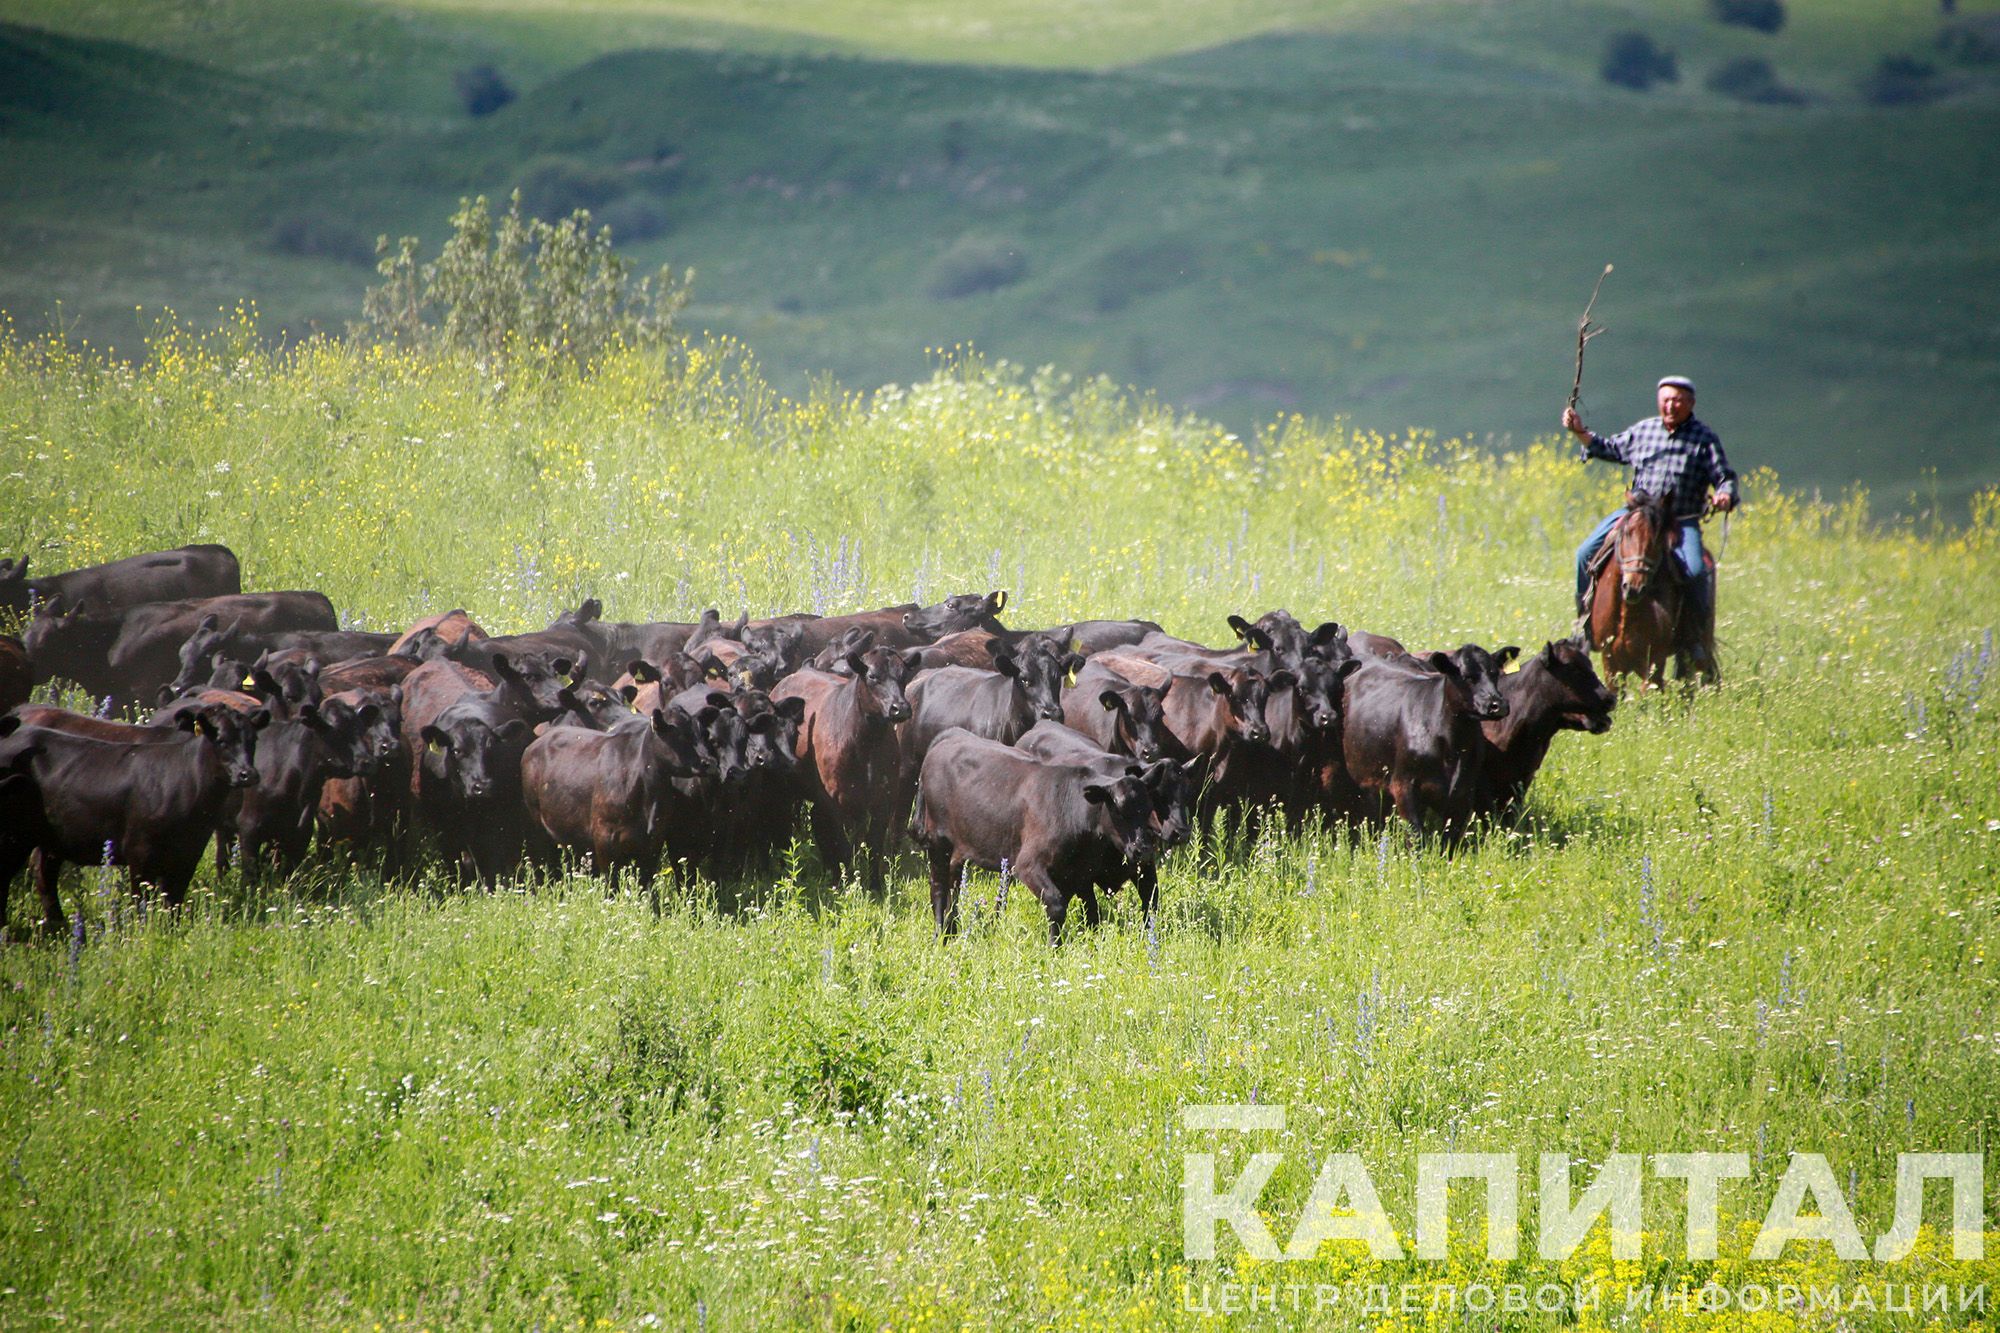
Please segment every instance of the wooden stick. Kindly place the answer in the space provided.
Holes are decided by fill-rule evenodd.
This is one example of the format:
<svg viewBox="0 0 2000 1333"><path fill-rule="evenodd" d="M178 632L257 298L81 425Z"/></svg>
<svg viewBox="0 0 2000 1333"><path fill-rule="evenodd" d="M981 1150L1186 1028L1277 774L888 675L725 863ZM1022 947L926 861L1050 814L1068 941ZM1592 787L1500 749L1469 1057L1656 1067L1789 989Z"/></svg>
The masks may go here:
<svg viewBox="0 0 2000 1333"><path fill-rule="evenodd" d="M1607 263L1594 288L1592 296L1578 325L1576 369L1568 405L1573 412L1579 402L1585 343L1591 339L1606 331L1605 327L1591 323L1590 316L1604 279L1613 271L1613 264Z"/></svg>

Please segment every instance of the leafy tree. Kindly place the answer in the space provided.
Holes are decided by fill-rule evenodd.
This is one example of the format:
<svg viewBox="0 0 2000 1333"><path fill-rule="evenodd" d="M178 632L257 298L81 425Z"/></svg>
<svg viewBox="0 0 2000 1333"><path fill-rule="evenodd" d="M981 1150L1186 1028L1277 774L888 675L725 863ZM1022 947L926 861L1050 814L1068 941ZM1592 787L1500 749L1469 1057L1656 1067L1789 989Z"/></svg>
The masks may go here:
<svg viewBox="0 0 2000 1333"><path fill-rule="evenodd" d="M492 64L478 64L457 71L453 77L454 88L464 109L473 117L483 117L516 100L517 93Z"/></svg>
<svg viewBox="0 0 2000 1333"><path fill-rule="evenodd" d="M1805 101L1804 94L1781 83L1769 61L1760 57L1744 57L1721 64L1708 78L1707 85L1711 90L1742 101L1771 105L1796 105Z"/></svg>
<svg viewBox="0 0 2000 1333"><path fill-rule="evenodd" d="M402 343L467 352L486 362L509 354L554 355L587 362L615 344L664 344L670 339L676 314L686 303L692 270L676 275L670 266L634 281L631 264L613 250L611 228L592 230L590 213L579 209L557 223L522 215L519 191L496 223L484 195L462 202L452 219L453 233L435 260L420 262L418 237L402 237L393 247L385 235L376 243L381 284L367 290L359 334Z"/></svg>
<svg viewBox="0 0 2000 1333"><path fill-rule="evenodd" d="M1765 33L1775 33L1783 27L1786 17L1783 0L1710 0L1710 7L1714 17L1723 23L1746 27Z"/></svg>
<svg viewBox="0 0 2000 1333"><path fill-rule="evenodd" d="M1861 91L1868 102L1885 107L1918 105L1932 101L1943 94L1934 65L1906 55L1889 55L1882 58L1873 72L1862 82Z"/></svg>
<svg viewBox="0 0 2000 1333"><path fill-rule="evenodd" d="M1677 61L1674 54L1657 46L1646 34L1635 31L1621 31L1608 38L1601 74L1606 82L1640 91L1648 90L1655 82L1672 82L1678 79Z"/></svg>

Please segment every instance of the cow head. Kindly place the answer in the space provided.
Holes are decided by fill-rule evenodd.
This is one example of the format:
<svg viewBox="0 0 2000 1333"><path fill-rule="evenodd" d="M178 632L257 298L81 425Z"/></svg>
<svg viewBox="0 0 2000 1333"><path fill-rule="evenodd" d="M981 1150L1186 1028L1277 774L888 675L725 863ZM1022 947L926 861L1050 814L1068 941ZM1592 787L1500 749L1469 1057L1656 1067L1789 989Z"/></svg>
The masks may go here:
<svg viewBox="0 0 2000 1333"><path fill-rule="evenodd" d="M1140 778L1128 774L1112 782L1089 782L1084 785L1082 794L1086 802L1096 810L1100 826L1127 862L1146 862L1157 857L1159 839L1155 829L1155 805L1152 792Z"/></svg>
<svg viewBox="0 0 2000 1333"><path fill-rule="evenodd" d="M914 650L904 652L879 648L851 655L847 660L848 671L854 678L859 711L865 716L879 718L890 724L902 723L912 715L905 691L906 683L919 667L921 654Z"/></svg>
<svg viewBox="0 0 2000 1333"><path fill-rule="evenodd" d="M1164 716L1165 690L1134 684L1101 690L1098 697L1101 708L1116 714L1114 725L1114 747L1146 763L1158 761L1166 750L1164 738L1170 735Z"/></svg>
<svg viewBox="0 0 2000 1333"><path fill-rule="evenodd" d="M1195 759L1180 761L1168 759L1137 768L1136 773L1151 795L1156 828L1162 850L1181 845L1191 837L1193 829L1193 813L1197 790L1197 771L1201 764Z"/></svg>
<svg viewBox="0 0 2000 1333"><path fill-rule="evenodd" d="M1300 716L1311 729L1321 732L1332 731L1341 721L1346 678L1361 666L1359 660L1349 657L1336 664L1308 654L1294 673L1296 701Z"/></svg>
<svg viewBox="0 0 2000 1333"><path fill-rule="evenodd" d="M593 597L584 599L574 610L566 610L558 614L549 628L565 627L581 628L595 623L601 619L603 607L599 599Z"/></svg>
<svg viewBox="0 0 2000 1333"><path fill-rule="evenodd" d="M322 667L315 657L302 662L288 658L273 659L267 652L247 672L254 693L271 704L275 715L281 718L295 717L300 709L324 698L318 679ZM240 683L230 688L242 688Z"/></svg>
<svg viewBox="0 0 2000 1333"><path fill-rule="evenodd" d="M215 658L225 655L234 637L234 628L222 628L218 614L211 613L202 617L195 629L178 650L179 671L168 687L176 694L194 688L205 680L210 680L211 664ZM236 680L215 688L241 688L242 679L240 675Z"/></svg>
<svg viewBox="0 0 2000 1333"><path fill-rule="evenodd" d="M805 625L799 622L781 622L744 629L741 633L740 640L748 650L777 664L777 674L781 677L799 668L804 662Z"/></svg>
<svg viewBox="0 0 2000 1333"><path fill-rule="evenodd" d="M1556 706L1562 729L1580 730L1596 736L1609 731L1618 696L1599 679L1587 651L1568 641L1549 643L1519 672L1527 700Z"/></svg>
<svg viewBox="0 0 2000 1333"><path fill-rule="evenodd" d="M1207 688L1220 697L1227 714L1227 730L1238 743L1261 745L1269 742L1270 734L1265 709L1271 691L1295 689L1296 677L1288 669L1281 669L1264 677L1253 671L1211 672L1206 679Z"/></svg>
<svg viewBox="0 0 2000 1333"><path fill-rule="evenodd" d="M297 715L299 722L314 732L326 747L330 757L328 771L338 777L367 777L378 771L384 759L400 744L388 712L372 701L358 703L350 699L336 698L304 705Z"/></svg>
<svg viewBox="0 0 2000 1333"><path fill-rule="evenodd" d="M421 762L425 779L441 785L463 799L480 800L496 796L503 799L518 785L521 755L534 737L531 725L484 696L467 695L447 706L420 734L426 746Z"/></svg>
<svg viewBox="0 0 2000 1333"><path fill-rule="evenodd" d="M212 704L183 712L176 717L174 725L183 731L198 734L214 746L230 787L245 788L255 785L258 779L255 758L257 733L269 725L272 719L269 710L261 708L246 714L222 704Z"/></svg>
<svg viewBox="0 0 2000 1333"><path fill-rule="evenodd" d="M556 720L596 730L606 730L622 719L633 716L628 698L600 682L578 679L559 687L558 699L563 711Z"/></svg>
<svg viewBox="0 0 2000 1333"><path fill-rule="evenodd" d="M494 674L500 679L500 693L516 711L536 721L549 720L562 711L560 693L565 682L561 678L570 675L575 665L571 659L562 656L546 657L537 653L524 653L512 658L507 653L494 653L493 661Z"/></svg>
<svg viewBox="0 0 2000 1333"><path fill-rule="evenodd" d="M1083 665L1084 659L1078 655L1059 653L1040 642L1016 655L1004 651L995 655L994 667L1001 674L1012 678L1040 720L1060 721L1064 717L1061 696L1064 680L1070 673Z"/></svg>
<svg viewBox="0 0 2000 1333"><path fill-rule="evenodd" d="M811 665L817 669L843 675L852 674L850 659L856 655L865 653L874 647L877 635L875 630L864 627L854 627L843 631L837 638L812 659Z"/></svg>
<svg viewBox="0 0 2000 1333"><path fill-rule="evenodd" d="M1468 643L1449 654L1435 652L1422 659L1424 665L1459 679L1468 693L1473 715L1481 720L1497 720L1507 716L1509 705L1500 687L1505 665L1519 655L1519 647L1510 645L1492 653L1476 644ZM1449 668L1439 664L1449 662Z"/></svg>
<svg viewBox="0 0 2000 1333"><path fill-rule="evenodd" d="M753 771L783 774L796 767L796 738L805 714L805 700L796 696L773 702L765 693L747 691L737 695L733 703L746 724L745 763Z"/></svg>
<svg viewBox="0 0 2000 1333"><path fill-rule="evenodd" d="M712 756L696 720L677 710L654 709L650 715L648 757L663 775L671 779L693 777L712 767Z"/></svg>
<svg viewBox="0 0 2000 1333"><path fill-rule="evenodd" d="M1003 589L985 594L961 594L948 597L938 604L906 613L903 617L903 628L932 642L945 635L973 629L984 629L990 632L1005 632L996 616L1005 605L1007 594Z"/></svg>

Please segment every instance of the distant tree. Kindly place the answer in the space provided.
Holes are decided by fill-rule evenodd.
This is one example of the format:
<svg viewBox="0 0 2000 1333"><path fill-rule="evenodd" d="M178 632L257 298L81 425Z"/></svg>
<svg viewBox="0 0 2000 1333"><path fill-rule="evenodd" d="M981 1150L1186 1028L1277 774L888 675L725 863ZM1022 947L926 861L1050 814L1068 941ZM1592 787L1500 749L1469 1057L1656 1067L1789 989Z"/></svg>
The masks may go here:
<svg viewBox="0 0 2000 1333"><path fill-rule="evenodd" d="M978 233L968 233L953 243L935 262L927 288L928 294L935 299L952 300L1007 287L1021 280L1028 272L1027 260L1018 243L1009 238Z"/></svg>
<svg viewBox="0 0 2000 1333"><path fill-rule="evenodd" d="M2000 16L1981 16L1944 25L1939 32L1937 43L1940 50L1948 57L1963 64L1976 65L2000 62Z"/></svg>
<svg viewBox="0 0 2000 1333"><path fill-rule="evenodd" d="M393 247L386 235L377 242L379 284L366 292L358 336L466 352L488 362L509 354L552 355L587 361L616 344L659 345L670 340L676 315L686 302L692 270L676 275L670 266L635 281L630 263L614 251L610 227L592 230L590 213L580 210L555 223L522 215L519 191L496 223L484 196L462 201L452 220L453 232L434 261L420 262L418 237L403 237Z"/></svg>
<svg viewBox="0 0 2000 1333"><path fill-rule="evenodd" d="M454 88L464 109L473 117L484 117L517 99L517 94L493 65L483 63L461 69L453 75Z"/></svg>
<svg viewBox="0 0 2000 1333"><path fill-rule="evenodd" d="M1769 61L1760 57L1742 57L1719 66L1708 78L1707 85L1713 91L1743 101L1768 105L1795 105L1806 101L1802 93L1781 83Z"/></svg>
<svg viewBox="0 0 2000 1333"><path fill-rule="evenodd" d="M1646 34L1634 30L1614 33L1608 40L1600 74L1606 82L1640 91L1648 90L1655 82L1675 82L1678 78L1677 60L1674 54L1657 46Z"/></svg>
<svg viewBox="0 0 2000 1333"><path fill-rule="evenodd" d="M1885 107L1909 106L1927 103L1943 95L1944 90L1938 78L1935 66L1907 55L1891 55L1882 57L1875 70L1861 83L1862 94L1872 104Z"/></svg>
<svg viewBox="0 0 2000 1333"><path fill-rule="evenodd" d="M1711 13L1723 23L1750 28L1765 33L1775 33L1783 27L1786 16L1783 0L1710 0Z"/></svg>

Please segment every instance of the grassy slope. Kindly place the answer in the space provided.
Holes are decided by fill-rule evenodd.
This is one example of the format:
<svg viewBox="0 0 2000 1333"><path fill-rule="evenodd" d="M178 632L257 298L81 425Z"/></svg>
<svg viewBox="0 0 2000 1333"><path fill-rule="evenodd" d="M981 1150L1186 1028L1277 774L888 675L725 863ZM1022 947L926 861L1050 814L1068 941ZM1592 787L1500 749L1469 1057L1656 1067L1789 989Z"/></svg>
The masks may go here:
<svg viewBox="0 0 2000 1333"><path fill-rule="evenodd" d="M1771 494L1727 549L1721 625L1729 683L1694 700L1627 700L1606 738L1562 737L1534 793L1535 821L1449 860L1391 839L1276 839L1211 865L1185 853L1168 864L1156 948L1121 901L1104 929L1048 952L1037 911L976 875L968 937L940 949L913 867L882 901L827 888L810 857L774 882L668 894L666 915L582 880L481 899L440 885L387 886L332 861L265 888L206 877L186 921L138 925L92 872L71 881L96 934L73 964L60 946L0 949L0 1250L10 1257L0 1321L403 1328L530 1325L769 1327L1132 1326L1177 1322L1182 1281L1578 1280L1601 1268L1615 1314L1622 1282L2000 1281L1995 1264L1953 1265L1934 1236L1917 1262L1876 1270L1796 1246L1776 1265L1741 1257L1790 1149L1827 1153L1870 1238L1886 1226L1897 1151L1985 1151L1990 1182L2000 1103L1994 960L2000 847L1990 608L2000 604L2000 513L1960 536L1870 525L1864 513ZM1182 633L1218 637L1223 613L1280 604L1433 643L1528 643L1564 621L1567 534L1606 505L1616 480L1540 449L1505 462L1300 429L1256 459L1214 432L1104 395L969 365L876 399L781 403L727 355L676 381L623 361L588 385L543 385L329 348L274 366L246 327L232 342L165 341L140 372L0 344L0 429L27 449L0 485L0 529L56 532L50 568L179 540L227 538L256 586L316 586L374 625L464 601L497 629L533 625L588 590L616 617L684 616L705 605L838 609L1002 584L1023 624L1141 611ZM1756 1178L1727 1188L1723 1262L1680 1263L1676 1190L1648 1184L1648 1264L1610 1265L1602 1233L1571 1263L1373 1265L1340 1246L1309 1266L1180 1263L1181 1153L1215 1147L1230 1180L1246 1149L1177 1128L1180 1106L1250 1099L1288 1107L1287 1160L1265 1199L1282 1242L1323 1153L1360 1151L1408 1242L1416 1152L1517 1151L1531 1219L1536 1152L1745 1151ZM821 1100L829 1079L863 1115L834 1115Z"/></svg>
<svg viewBox="0 0 2000 1333"><path fill-rule="evenodd" d="M505 190L535 163L612 174L625 203L658 212L672 229L629 249L699 269L694 323L750 337L788 388L823 370L859 386L923 373L927 348L971 341L1002 356L1108 372L1248 427L1284 410L1524 439L1548 428L1566 383L1574 314L1599 263L1616 261L1585 400L1596 423L1616 426L1646 410L1645 384L1668 366L1695 374L1735 456L1829 489L1858 477L1900 501L1933 468L1948 500L1994 474L1980 426L1995 392L1992 292L2000 289L1991 99L1890 114L1856 107L1850 83L1880 51L1921 48L1933 22L1923 4L1803 8L1776 39L1717 26L1691 1L1648 12L1647 27L1683 52L1684 85L1641 98L1597 85L1590 65L1606 30L1631 20L1604 6L1247 6L1190 17L1125 7L1083 11L1074 33L1044 10L760 6L731 28L703 6L315 5L277 25L268 5L63 5L11 0L4 12L81 38L7 30L7 49L58 53L45 78L83 108L9 107L1 176L14 203L0 214L0 306L37 328L54 299L84 335L132 342L134 304L204 312L254 293L278 325L336 327L354 314L366 264L276 251L276 229L310 219L359 257L379 231L437 234L458 193ZM1699 77L1725 57L1758 50L1829 102L1800 111L1718 106ZM1020 249L1027 276L1008 289L947 301L928 293L940 256L963 237ZM539 88L488 122L463 124L449 102L450 71L485 58ZM881 63L892 57L1094 65L1121 53L1154 59L1098 71ZM663 146L683 154L670 188L616 169ZM1284 23L1329 31L1171 55ZM615 48L663 42L687 49L571 63ZM146 63L175 71L134 93L123 72ZM855 52L832 60L795 53L816 42Z"/></svg>

